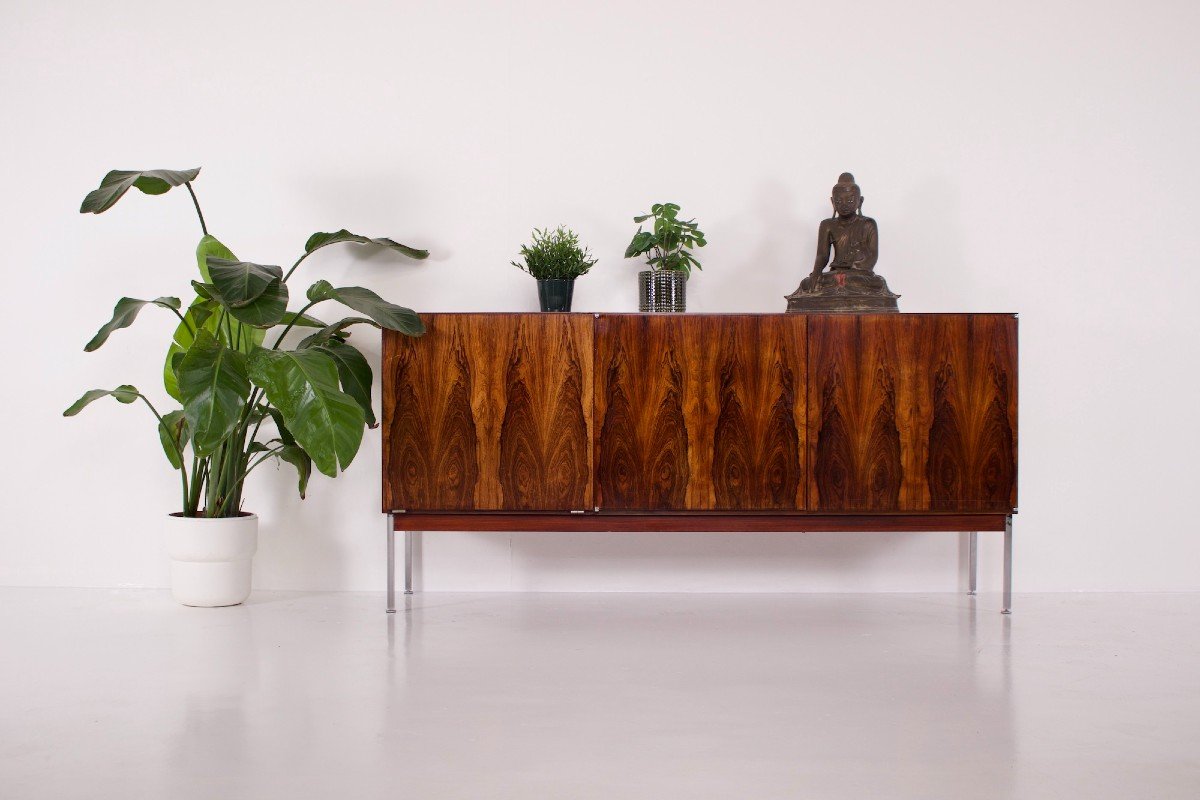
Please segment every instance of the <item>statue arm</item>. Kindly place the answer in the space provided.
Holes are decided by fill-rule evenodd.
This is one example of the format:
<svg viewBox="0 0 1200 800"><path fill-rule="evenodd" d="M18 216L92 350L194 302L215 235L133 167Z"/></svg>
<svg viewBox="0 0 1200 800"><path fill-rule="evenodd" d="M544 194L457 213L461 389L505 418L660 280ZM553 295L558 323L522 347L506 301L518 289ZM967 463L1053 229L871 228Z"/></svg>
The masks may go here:
<svg viewBox="0 0 1200 800"><path fill-rule="evenodd" d="M878 231L877 226L874 220L869 220L868 232L865 243L866 247L866 252L862 264L862 268L869 271L873 271L878 258Z"/></svg>
<svg viewBox="0 0 1200 800"><path fill-rule="evenodd" d="M830 221L826 219L821 222L819 226L817 248L816 256L812 273L813 276L819 275L828 263L832 244L829 232Z"/></svg>

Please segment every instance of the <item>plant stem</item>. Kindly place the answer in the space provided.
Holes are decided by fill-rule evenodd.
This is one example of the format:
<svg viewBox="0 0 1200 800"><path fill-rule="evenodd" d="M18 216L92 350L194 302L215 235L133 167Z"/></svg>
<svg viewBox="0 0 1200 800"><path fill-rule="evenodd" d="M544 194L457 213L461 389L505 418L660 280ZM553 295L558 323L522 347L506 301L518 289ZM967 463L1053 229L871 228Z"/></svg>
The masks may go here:
<svg viewBox="0 0 1200 800"><path fill-rule="evenodd" d="M203 235L207 237L208 233L203 215L195 193L189 181L184 183L190 194L201 224Z"/></svg>
<svg viewBox="0 0 1200 800"><path fill-rule="evenodd" d="M297 320L303 316L306 311L321 301L311 301L306 305L294 316L292 320L284 329L271 349L277 351L284 338L296 323Z"/></svg>
<svg viewBox="0 0 1200 800"><path fill-rule="evenodd" d="M240 484L249 475L252 470L269 458L274 456L283 449L282 444L280 447L274 448L263 453L261 457L249 465L248 467L237 481Z"/></svg>
<svg viewBox="0 0 1200 800"><path fill-rule="evenodd" d="M292 266L283 277L283 281L285 284L296 269L311 253L316 251L315 248L315 250L304 253Z"/></svg>
<svg viewBox="0 0 1200 800"><path fill-rule="evenodd" d="M187 499L185 509L185 515L194 517L197 514L201 491L204 481L204 476L207 470L207 459L202 460L194 455L193 460L191 484L191 490Z"/></svg>
<svg viewBox="0 0 1200 800"><path fill-rule="evenodd" d="M192 325L188 321L185 316L176 309L172 308L170 310L177 316L193 338L195 338L195 331Z"/></svg>
<svg viewBox="0 0 1200 800"><path fill-rule="evenodd" d="M183 467L184 459L182 451L172 437L170 441L180 463L180 472L182 484L182 496L184 508L186 509L189 495L189 490L187 474ZM143 395L139 393L138 396L150 410L157 420L160 426L169 431L162 417L150 401Z"/></svg>

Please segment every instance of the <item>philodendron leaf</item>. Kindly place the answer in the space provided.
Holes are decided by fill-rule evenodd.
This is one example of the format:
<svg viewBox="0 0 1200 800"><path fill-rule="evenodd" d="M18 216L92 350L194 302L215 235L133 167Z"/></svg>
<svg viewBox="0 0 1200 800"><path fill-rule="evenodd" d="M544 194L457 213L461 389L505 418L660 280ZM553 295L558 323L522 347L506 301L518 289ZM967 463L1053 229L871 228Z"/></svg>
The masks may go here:
<svg viewBox="0 0 1200 800"><path fill-rule="evenodd" d="M111 396L119 402L126 404L134 403L140 395L137 389L131 385L122 385L112 390L93 389L85 392L83 396L63 412L63 416L74 416L94 401L104 397Z"/></svg>
<svg viewBox="0 0 1200 800"><path fill-rule="evenodd" d="M135 187L144 193L154 195L163 194L172 188L194 180L200 172L200 168L179 171L171 170L159 170L137 171L114 170L107 173L98 188L88 193L81 206L80 213L90 213L99 214L111 208L131 187Z"/></svg>
<svg viewBox="0 0 1200 800"><path fill-rule="evenodd" d="M656 238L653 233L646 231L639 231L633 238L630 243L625 252L625 257L630 258L644 253L651 249L656 242Z"/></svg>
<svg viewBox="0 0 1200 800"><path fill-rule="evenodd" d="M138 314L143 307L151 304L168 309L179 310L181 306L180 298L170 297L160 297L153 300L145 300L123 297L115 305L112 317L95 335L84 347L85 352L91 352L101 347L115 330L128 327L134 322Z"/></svg>
<svg viewBox="0 0 1200 800"><path fill-rule="evenodd" d="M301 340L298 345L299 349L320 345L333 338L341 338L349 335L346 329L357 324L368 324L376 328L382 327L369 318L361 317L346 317L336 323L325 326L320 330Z"/></svg>
<svg viewBox="0 0 1200 800"><path fill-rule="evenodd" d="M327 325L320 320L306 314L300 314L289 311L284 313L279 322L280 325L292 325L296 327L322 328Z"/></svg>
<svg viewBox="0 0 1200 800"><path fill-rule="evenodd" d="M311 473L313 463L311 457L300 447L294 444L282 446L276 456L281 459L295 466L298 474L298 489L301 500L306 497L306 492Z"/></svg>
<svg viewBox="0 0 1200 800"><path fill-rule="evenodd" d="M218 286L192 280L192 286L200 297L216 302L231 316L241 324L232 333L234 343L240 343L239 332L244 333L253 328L265 330L278 324L285 313L288 300L288 290L286 284L279 280L273 280L266 287L262 294L244 305L234 305ZM221 333L219 326L215 332ZM226 331L226 337L231 333Z"/></svg>
<svg viewBox="0 0 1200 800"><path fill-rule="evenodd" d="M184 314L184 320L176 328L164 363L164 385L169 395L177 401L181 401L177 380L178 362L194 341L196 331L206 327L211 332L215 330L216 320L215 312L220 307L213 301L198 297Z"/></svg>
<svg viewBox="0 0 1200 800"><path fill-rule="evenodd" d="M289 296L288 286L280 280L271 282L260 296L247 305L230 309L232 316L244 324L256 329L265 330L279 324L286 312Z"/></svg>
<svg viewBox="0 0 1200 800"><path fill-rule="evenodd" d="M208 255L206 261L210 277L209 283L215 285L228 306L235 308L247 306L266 292L271 283L282 280L283 272L280 267L233 260Z"/></svg>
<svg viewBox="0 0 1200 800"><path fill-rule="evenodd" d="M394 250L415 259L426 259L430 252L399 243L387 237L371 238L352 233L344 229L334 232L319 232L312 235L306 243L305 248L306 253L310 253L322 247L337 243L346 242L365 244L373 244Z"/></svg>
<svg viewBox="0 0 1200 800"><path fill-rule="evenodd" d="M316 346L316 350L328 354L335 362L343 391L355 399L362 409L368 428L378 427L371 404L371 390L373 379L372 369L363 354L353 346L337 340L330 340L323 344Z"/></svg>
<svg viewBox="0 0 1200 800"><path fill-rule="evenodd" d="M328 354L312 350L282 351L259 348L249 358L249 374L254 383L263 389L269 401L281 414L288 430L302 448L309 454L319 471L332 478L351 463L361 443L365 420L361 407L353 398L339 389L337 367Z"/></svg>
<svg viewBox="0 0 1200 800"><path fill-rule="evenodd" d="M286 445L293 445L297 443L288 429L281 413L275 408L269 406L268 412L275 423L279 434L280 441Z"/></svg>
<svg viewBox="0 0 1200 800"><path fill-rule="evenodd" d="M218 333L219 313L218 303L199 297L185 314L188 324L180 323L175 332L164 363L164 386L171 397L180 402L177 378L173 366L173 358L189 349L194 339L194 332L203 327L218 336L225 334L224 323ZM205 283L211 282L206 259L210 256L236 261L234 254L213 236L207 235L200 240L196 252L198 269ZM239 322L231 321L230 326L233 335L232 340L240 351L247 354L262 343L266 330L243 325Z"/></svg>
<svg viewBox="0 0 1200 800"><path fill-rule="evenodd" d="M164 415L158 427L159 437L166 455L173 468L182 469L182 462L180 456L189 438L189 434L185 416L183 410L175 410Z"/></svg>
<svg viewBox="0 0 1200 800"><path fill-rule="evenodd" d="M387 302L375 293L362 287L345 287L335 288L329 282L322 280L312 284L307 293L308 300L315 302L332 299L336 300L365 315L383 327L403 333L410 336L421 336L426 330L418 315L410 309Z"/></svg>
<svg viewBox="0 0 1200 800"><path fill-rule="evenodd" d="M191 433L193 448L197 456L203 457L213 454L235 428L250 392L245 355L224 345L206 329L201 329L194 342L183 357L179 366L179 384L186 420Z"/></svg>

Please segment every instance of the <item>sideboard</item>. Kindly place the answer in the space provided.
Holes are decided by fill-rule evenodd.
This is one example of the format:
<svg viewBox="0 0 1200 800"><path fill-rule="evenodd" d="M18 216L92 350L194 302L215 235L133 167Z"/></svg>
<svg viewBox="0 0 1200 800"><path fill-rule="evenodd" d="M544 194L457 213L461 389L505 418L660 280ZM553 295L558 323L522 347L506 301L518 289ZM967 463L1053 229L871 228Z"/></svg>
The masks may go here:
<svg viewBox="0 0 1200 800"><path fill-rule="evenodd" d="M722 531L955 531L968 533L968 592L976 590L976 532L1004 531L1003 614L1011 610L1012 520L1017 504L1017 319L1015 314L712 314L440 313L422 315L428 332L418 339L383 331L383 511L387 515L388 611L395 610L395 530L405 531L405 592L412 592L413 534L419 531Z"/></svg>

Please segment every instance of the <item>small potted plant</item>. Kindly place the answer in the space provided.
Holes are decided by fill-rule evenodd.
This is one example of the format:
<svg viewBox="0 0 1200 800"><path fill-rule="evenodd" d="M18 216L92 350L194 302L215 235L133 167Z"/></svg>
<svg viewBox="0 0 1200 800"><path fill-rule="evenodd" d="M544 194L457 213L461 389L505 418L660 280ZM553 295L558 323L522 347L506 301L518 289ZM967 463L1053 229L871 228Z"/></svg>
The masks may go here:
<svg viewBox="0 0 1200 800"><path fill-rule="evenodd" d="M540 309L544 312L562 312L571 310L574 284L576 278L587 273L596 262L587 249L580 246L577 234L561 225L553 231L538 229L533 230L530 243L521 247L520 254L525 263L514 261L513 265L533 276L537 281Z"/></svg>
<svg viewBox="0 0 1200 800"><path fill-rule="evenodd" d="M321 279L307 288L300 311L288 311L290 277L305 259L325 246L346 242L383 246L411 258L424 259L428 253L385 238L371 239L345 231L313 234L290 269L241 261L209 232L191 184L198 170L111 171L84 200L80 212L99 214L109 209L132 188L157 196L183 184L190 194L203 232L195 254L199 280L190 281L196 295L185 308L178 296L147 300L120 298L111 318L83 348L90 352L102 346L113 332L130 326L145 306L161 307L179 319L165 350L164 389L178 407L167 410L133 385L89 390L63 413L72 417L96 400L110 396L122 404L142 403L152 413L166 458L180 479L180 510L167 518L166 541L171 563L172 594L179 603L195 606L224 606L242 603L251 591L251 560L257 545L257 517L241 507L246 476L271 458L291 464L297 469L299 496L304 497L313 467L330 478L347 468L357 453L366 427L377 426L371 406L372 370L362 352L347 342L352 325L365 324L419 337L425 329L418 315L361 287L336 287ZM358 313L329 324L307 313L326 301L338 301ZM312 332L295 345L285 345L288 332L298 327Z"/></svg>
<svg viewBox="0 0 1200 800"><path fill-rule="evenodd" d="M673 203L653 204L650 214L636 216L633 221L639 224L639 228L626 250L626 259L645 255L649 269L639 273L639 310L643 312L682 312L686 310L686 282L693 267L701 270L701 265L692 252L693 248L706 246L706 239L694 220L683 221L677 218L681 207ZM653 218L653 230L643 230L641 224Z"/></svg>

